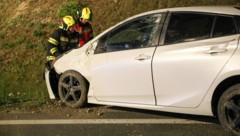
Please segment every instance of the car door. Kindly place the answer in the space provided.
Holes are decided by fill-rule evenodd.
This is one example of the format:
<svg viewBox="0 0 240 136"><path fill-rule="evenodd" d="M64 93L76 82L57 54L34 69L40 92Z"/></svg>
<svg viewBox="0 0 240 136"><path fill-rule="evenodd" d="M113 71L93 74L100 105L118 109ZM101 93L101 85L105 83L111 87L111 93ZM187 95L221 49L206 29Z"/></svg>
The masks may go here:
<svg viewBox="0 0 240 136"><path fill-rule="evenodd" d="M125 103L142 104L155 105L155 98L152 81L152 72L151 67L152 57L157 45L158 36L161 26L160 26L163 15L161 14L153 14L137 18L127 22L101 37L98 41L96 49L92 59L92 84L93 82L92 88L94 95L98 101L116 102Z"/></svg>
<svg viewBox="0 0 240 136"><path fill-rule="evenodd" d="M237 48L239 36L237 33L233 18L230 16L218 16L211 14L211 15L199 13L172 13L170 17L168 27L166 27L166 34L163 42L163 46L159 46L156 50L153 61L153 76L157 101L157 105L165 106L184 107L197 107L204 97L214 80Z"/></svg>

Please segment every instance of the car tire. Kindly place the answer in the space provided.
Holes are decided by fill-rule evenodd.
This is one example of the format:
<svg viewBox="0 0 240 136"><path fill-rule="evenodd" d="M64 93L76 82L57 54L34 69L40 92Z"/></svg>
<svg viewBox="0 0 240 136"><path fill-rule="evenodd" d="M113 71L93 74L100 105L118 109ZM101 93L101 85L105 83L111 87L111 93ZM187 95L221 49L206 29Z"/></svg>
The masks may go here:
<svg viewBox="0 0 240 136"><path fill-rule="evenodd" d="M226 130L235 134L236 135L240 135L240 84L238 84L231 87L224 92L220 98L218 105L218 116L219 120L222 125Z"/></svg>
<svg viewBox="0 0 240 136"><path fill-rule="evenodd" d="M58 86L58 90L59 96L62 102L69 107L76 108L83 107L87 102L87 84L86 80L82 75L75 71L65 71L61 76L59 80Z"/></svg>

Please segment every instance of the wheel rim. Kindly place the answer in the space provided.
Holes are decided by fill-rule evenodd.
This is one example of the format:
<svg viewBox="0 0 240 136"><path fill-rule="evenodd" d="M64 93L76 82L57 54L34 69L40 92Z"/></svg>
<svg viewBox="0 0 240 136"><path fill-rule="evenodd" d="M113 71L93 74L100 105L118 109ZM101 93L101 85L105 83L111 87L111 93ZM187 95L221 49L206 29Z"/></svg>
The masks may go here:
<svg viewBox="0 0 240 136"><path fill-rule="evenodd" d="M236 95L238 96L234 96L227 101L224 105L225 112L226 118L229 124L230 129L232 129L238 132L240 131L240 95Z"/></svg>
<svg viewBox="0 0 240 136"><path fill-rule="evenodd" d="M62 94L63 98L63 102L65 102L71 104L75 104L81 97L81 89L80 82L73 76L67 76L60 84Z"/></svg>

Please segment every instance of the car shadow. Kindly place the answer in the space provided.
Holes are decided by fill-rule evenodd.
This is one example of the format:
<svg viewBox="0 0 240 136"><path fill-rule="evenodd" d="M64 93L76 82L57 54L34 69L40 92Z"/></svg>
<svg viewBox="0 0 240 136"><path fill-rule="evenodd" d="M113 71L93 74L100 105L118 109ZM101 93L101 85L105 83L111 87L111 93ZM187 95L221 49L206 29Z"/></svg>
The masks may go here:
<svg viewBox="0 0 240 136"><path fill-rule="evenodd" d="M111 107L107 107L114 110L130 112L130 113L134 113L148 115L156 117L160 117L162 116L168 118L172 118L183 119L199 121L203 122L208 123L220 124L218 118L214 116L213 117L209 116L195 115L186 114L178 113L165 112L161 111L156 111L140 109L129 108L121 107L117 107L113 106Z"/></svg>
<svg viewBox="0 0 240 136"><path fill-rule="evenodd" d="M183 119L190 120L199 121L207 123L219 124L217 125L221 124L220 123L217 117L213 116L209 116L195 115L188 114L176 113L160 111L147 110L143 109L139 109L123 107L109 106L103 105L91 104L87 104L86 106L81 109L92 109L107 108L107 109L121 112L119 116L125 116L121 113L123 112L127 112L128 116L129 114L133 114L133 117L141 117L146 116L152 118L168 118Z"/></svg>

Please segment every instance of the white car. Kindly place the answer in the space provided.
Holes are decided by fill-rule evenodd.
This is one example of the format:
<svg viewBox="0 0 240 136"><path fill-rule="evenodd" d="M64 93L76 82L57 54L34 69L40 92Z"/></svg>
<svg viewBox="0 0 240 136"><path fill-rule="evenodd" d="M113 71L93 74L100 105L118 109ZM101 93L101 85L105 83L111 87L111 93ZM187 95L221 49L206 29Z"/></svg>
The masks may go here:
<svg viewBox="0 0 240 136"><path fill-rule="evenodd" d="M84 104L89 103L118 106L161 111L212 116L217 116L225 129L239 135L240 131L240 49L239 45L240 31L240 8L236 7L213 7L190 7L163 9L143 13L127 19L108 29L96 37L81 48L72 50L64 54L58 59L54 65L54 70L50 71L46 70L45 75L46 82L51 100L58 97L67 105L74 108L85 106Z"/></svg>

